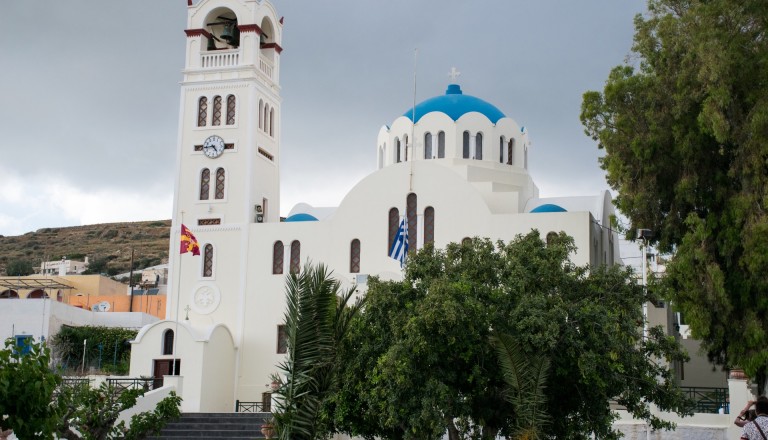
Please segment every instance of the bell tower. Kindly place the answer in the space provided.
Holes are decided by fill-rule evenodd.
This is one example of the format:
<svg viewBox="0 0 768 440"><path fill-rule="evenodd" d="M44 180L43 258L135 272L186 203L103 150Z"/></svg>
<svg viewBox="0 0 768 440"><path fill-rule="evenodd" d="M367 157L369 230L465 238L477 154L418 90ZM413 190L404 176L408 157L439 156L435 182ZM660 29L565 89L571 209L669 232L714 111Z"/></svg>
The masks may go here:
<svg viewBox="0 0 768 440"><path fill-rule="evenodd" d="M245 300L243 268L247 261L249 235L258 233L258 223L279 222L280 107L281 102L279 82L282 24L269 0L189 0L186 34L186 56L181 88L173 219L170 252L169 297L167 315L170 319L196 317L212 324L226 323L237 339L242 326L239 310ZM179 255L178 239L182 223L195 235L199 243L201 256Z"/></svg>

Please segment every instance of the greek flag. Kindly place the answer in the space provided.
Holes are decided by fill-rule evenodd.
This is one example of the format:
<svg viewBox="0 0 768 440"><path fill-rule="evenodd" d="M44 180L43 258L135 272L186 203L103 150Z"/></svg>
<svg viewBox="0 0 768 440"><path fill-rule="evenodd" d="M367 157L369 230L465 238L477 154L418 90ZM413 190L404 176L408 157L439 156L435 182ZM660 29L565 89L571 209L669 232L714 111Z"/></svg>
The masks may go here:
<svg viewBox="0 0 768 440"><path fill-rule="evenodd" d="M399 261L402 269L404 264L408 250L408 228L407 219L403 218L400 223L399 228L393 241L389 255L392 258Z"/></svg>

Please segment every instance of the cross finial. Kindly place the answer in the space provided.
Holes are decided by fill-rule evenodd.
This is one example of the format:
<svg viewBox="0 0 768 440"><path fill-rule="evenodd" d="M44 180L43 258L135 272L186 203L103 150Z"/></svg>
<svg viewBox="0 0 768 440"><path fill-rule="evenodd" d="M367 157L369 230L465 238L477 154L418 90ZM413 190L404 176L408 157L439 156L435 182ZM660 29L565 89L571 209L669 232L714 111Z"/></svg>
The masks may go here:
<svg viewBox="0 0 768 440"><path fill-rule="evenodd" d="M448 75L451 79L452 83L455 83L457 78L462 74L454 67L451 67L451 69Z"/></svg>
<svg viewBox="0 0 768 440"><path fill-rule="evenodd" d="M189 320L189 312L191 309L192 308L188 305L183 309L186 311L186 315L185 320Z"/></svg>

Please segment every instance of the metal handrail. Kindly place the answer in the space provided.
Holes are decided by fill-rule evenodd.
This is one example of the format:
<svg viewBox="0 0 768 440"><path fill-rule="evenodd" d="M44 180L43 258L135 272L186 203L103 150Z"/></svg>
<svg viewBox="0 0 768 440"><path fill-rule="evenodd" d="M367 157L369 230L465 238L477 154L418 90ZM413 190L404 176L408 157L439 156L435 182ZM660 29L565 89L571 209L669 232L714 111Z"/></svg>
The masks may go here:
<svg viewBox="0 0 768 440"><path fill-rule="evenodd" d="M242 413L251 413L270 412L270 408L268 404L266 405L262 402L251 402L236 400L236 405L235 412Z"/></svg>
<svg viewBox="0 0 768 440"><path fill-rule="evenodd" d="M152 378L122 378L120 379L107 379L107 383L115 389L115 392L120 393L130 389L142 389L146 391L152 390L160 386L162 382L158 382L158 379Z"/></svg>
<svg viewBox="0 0 768 440"><path fill-rule="evenodd" d="M700 413L720 413L722 410L724 414L729 414L729 403L728 388L716 387L681 387L681 389L687 397L695 402L695 412Z"/></svg>

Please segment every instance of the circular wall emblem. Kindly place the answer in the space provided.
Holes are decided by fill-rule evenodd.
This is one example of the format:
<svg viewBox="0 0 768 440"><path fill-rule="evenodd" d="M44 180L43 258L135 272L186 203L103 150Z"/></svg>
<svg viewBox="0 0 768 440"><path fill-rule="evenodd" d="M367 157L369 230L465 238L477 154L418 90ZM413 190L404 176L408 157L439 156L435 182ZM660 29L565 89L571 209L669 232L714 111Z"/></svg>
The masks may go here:
<svg viewBox="0 0 768 440"><path fill-rule="evenodd" d="M219 290L215 285L209 284L204 284L198 286L194 291L191 302L193 311L199 314L207 315L211 313L217 309L220 303L221 297Z"/></svg>

